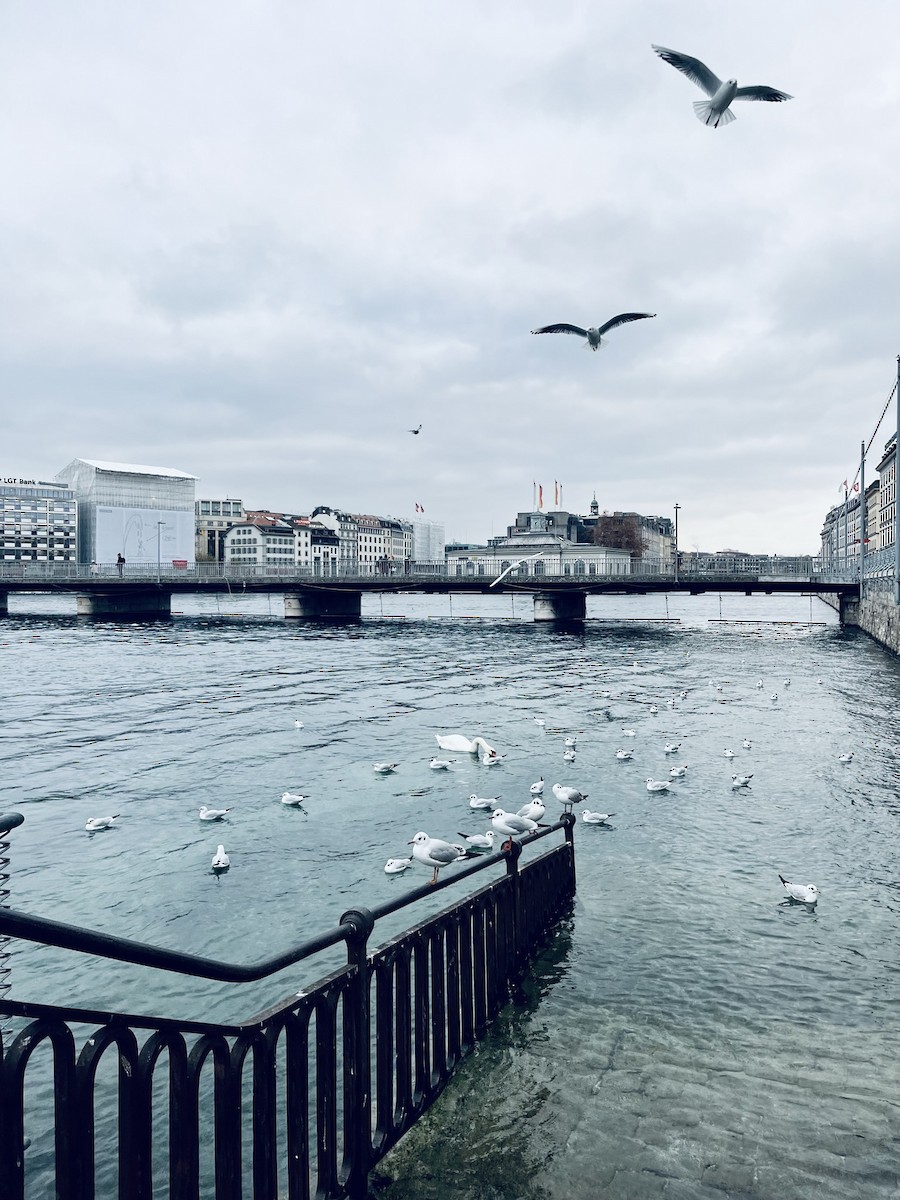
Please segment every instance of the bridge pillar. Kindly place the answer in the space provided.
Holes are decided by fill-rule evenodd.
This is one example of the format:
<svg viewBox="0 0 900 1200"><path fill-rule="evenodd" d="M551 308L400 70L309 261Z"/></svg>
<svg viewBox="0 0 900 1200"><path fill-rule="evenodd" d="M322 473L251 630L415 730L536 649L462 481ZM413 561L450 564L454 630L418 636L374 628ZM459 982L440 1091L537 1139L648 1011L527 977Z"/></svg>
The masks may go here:
<svg viewBox="0 0 900 1200"><path fill-rule="evenodd" d="M361 615L361 606L362 592L356 591L321 589L284 594L284 614L286 618L319 619L358 619Z"/></svg>
<svg viewBox="0 0 900 1200"><path fill-rule="evenodd" d="M859 610L860 604L859 599L855 596L847 595L842 593L839 597L839 615L841 624L857 625L859 622Z"/></svg>
<svg viewBox="0 0 900 1200"><path fill-rule="evenodd" d="M8 615L8 591L0 591L0 616Z"/></svg>
<svg viewBox="0 0 900 1200"><path fill-rule="evenodd" d="M583 621L586 615L586 593L579 591L577 592L534 592L534 621Z"/></svg>
<svg viewBox="0 0 900 1200"><path fill-rule="evenodd" d="M94 589L77 593L77 615L104 617L147 617L158 618L171 616L171 591L155 588L149 589Z"/></svg>

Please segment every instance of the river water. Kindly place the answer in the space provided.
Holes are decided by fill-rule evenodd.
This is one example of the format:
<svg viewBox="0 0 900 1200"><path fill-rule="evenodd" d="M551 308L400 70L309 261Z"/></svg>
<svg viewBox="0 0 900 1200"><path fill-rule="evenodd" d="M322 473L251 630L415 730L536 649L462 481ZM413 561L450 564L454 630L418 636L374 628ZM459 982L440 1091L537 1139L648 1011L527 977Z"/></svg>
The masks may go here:
<svg viewBox="0 0 900 1200"><path fill-rule="evenodd" d="M900 663L863 634L840 629L830 608L807 597L706 597L592 598L581 632L533 624L529 598L367 597L362 623L338 626L285 622L279 598L179 599L184 612L162 623L106 623L75 617L67 598L16 597L0 629L4 811L19 810L27 821L13 836L10 903L19 909L171 947L239 961L257 959L332 925L350 903L377 904L411 882L382 872L419 828L442 837L486 827L472 818L466 796L501 794L506 808L518 808L537 778L579 785L595 808L616 813L609 826L577 826L577 904L524 988L430 1113L380 1168L379 1183L396 1200L749 1197L755 1200L869 1200L900 1196L900 792ZM17 946L12 956L12 996L188 1016L245 1017L297 986L206 984ZM460 755L448 773L429 770L436 732L481 733L508 756L495 768ZM822 890L814 909L787 901L778 873ZM650 795L644 780L665 778L673 761L688 769L667 795ZM117 814L117 828L93 836L83 830L89 816ZM232 859L228 874L213 876L209 860L221 841ZM221 825L198 821L200 804L232 808ZM563 763L563 733L577 734L576 762ZM299 811L279 803L286 789L310 796ZM372 763L399 761L395 775L375 776ZM733 773L753 774L750 790L732 790ZM621 745L634 747L632 761L615 760Z"/></svg>

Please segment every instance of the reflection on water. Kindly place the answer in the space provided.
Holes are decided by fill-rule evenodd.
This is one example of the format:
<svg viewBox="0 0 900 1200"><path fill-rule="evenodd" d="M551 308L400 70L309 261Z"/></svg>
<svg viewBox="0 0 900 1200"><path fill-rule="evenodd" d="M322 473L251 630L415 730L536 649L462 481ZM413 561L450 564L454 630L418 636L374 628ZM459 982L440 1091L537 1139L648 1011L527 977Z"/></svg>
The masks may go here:
<svg viewBox="0 0 900 1200"><path fill-rule="evenodd" d="M578 826L576 910L510 1008L428 1117L381 1167L387 1194L399 1197L628 1197L878 1198L898 1195L898 837L900 744L897 659L854 630L841 631L827 607L803 597L651 597L590 600L588 625L576 631L532 625L529 598L393 597L366 601L368 619L348 627L285 623L277 598L183 600L184 616L155 625L94 623L73 617L64 600L20 597L0 629L4 807L26 814L13 842L12 902L17 908L237 962L261 958L335 922L350 902L375 904L412 885L381 870L419 828L442 837L481 830L465 798L499 794L508 809L524 804L534 779L578 784L595 808L617 813L611 828ZM310 981L307 967L243 990L65 957L19 949L12 959L14 996L239 1018ZM508 756L495 768L464 755L440 775L428 769L438 732L483 733ZM786 900L777 874L821 887L815 910ZM674 762L688 767L669 794L650 795L643 781L665 776ZM87 817L120 812L118 828L92 836L83 831ZM233 867L217 878L209 863L217 842L225 843ZM201 803L233 810L212 828L196 818ZM563 733L577 733L576 762L563 763ZM310 796L301 810L279 804L286 789ZM396 774L376 776L372 763L398 760ZM737 772L753 775L750 790L730 788ZM619 762L614 751L627 740L635 757ZM682 742L676 757L663 753L666 741Z"/></svg>

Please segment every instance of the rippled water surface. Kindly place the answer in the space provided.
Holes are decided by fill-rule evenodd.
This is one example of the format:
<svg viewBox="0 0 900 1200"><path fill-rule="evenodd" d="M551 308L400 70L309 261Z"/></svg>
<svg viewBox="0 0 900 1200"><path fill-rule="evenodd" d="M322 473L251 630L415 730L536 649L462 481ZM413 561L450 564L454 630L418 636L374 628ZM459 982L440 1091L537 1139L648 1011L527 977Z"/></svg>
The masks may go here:
<svg viewBox="0 0 900 1200"><path fill-rule="evenodd" d="M73 616L66 600L18 597L0 628L4 809L24 812L26 824L13 835L11 903L20 909L171 947L242 961L259 958L333 924L350 903L378 903L410 884L381 870L419 828L439 837L478 829L465 799L473 790L519 808L537 777L579 785L594 807L617 813L609 827L577 827L577 906L523 991L439 1102L381 1169L388 1195L400 1198L639 1197L876 1198L900 1196L900 795L900 670L897 659L860 633L840 630L830 609L808 598L706 597L594 598L583 633L533 625L528 598L393 597L367 600L363 623L339 627L284 622L279 599L183 601L184 614L160 624L93 623ZM19 948L12 957L13 996L238 1019L311 980L293 978L241 990ZM508 757L495 768L460 755L449 773L429 771L435 732L482 733ZM815 909L786 901L778 873L822 889ZM644 780L665 777L673 761L689 767L669 795L648 795ZM86 818L120 812L119 828L89 836ZM208 868L217 842L225 842L233 867L218 878ZM220 826L196 819L202 803L233 808ZM578 734L576 763L563 763L563 733ZM310 795L301 811L279 804L285 789ZM374 776L372 763L383 758L401 763L395 775ZM734 772L753 774L750 791L731 790ZM632 762L614 759L622 744L635 748Z"/></svg>

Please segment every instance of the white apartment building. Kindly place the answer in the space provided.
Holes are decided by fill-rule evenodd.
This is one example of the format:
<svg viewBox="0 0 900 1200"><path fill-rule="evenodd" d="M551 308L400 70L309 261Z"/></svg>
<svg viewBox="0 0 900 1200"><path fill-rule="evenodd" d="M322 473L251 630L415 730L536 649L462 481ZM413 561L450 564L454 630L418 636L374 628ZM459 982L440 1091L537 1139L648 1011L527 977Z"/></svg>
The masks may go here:
<svg viewBox="0 0 900 1200"><path fill-rule="evenodd" d="M0 562L42 562L77 561L77 502L74 493L65 485L15 477L7 477L0 480Z"/></svg>
<svg viewBox="0 0 900 1200"><path fill-rule="evenodd" d="M293 568L299 565L309 566L310 556L310 542L309 531L303 538L290 526L276 523L261 525L248 522L239 522L226 532L224 539L224 562L228 565Z"/></svg>

